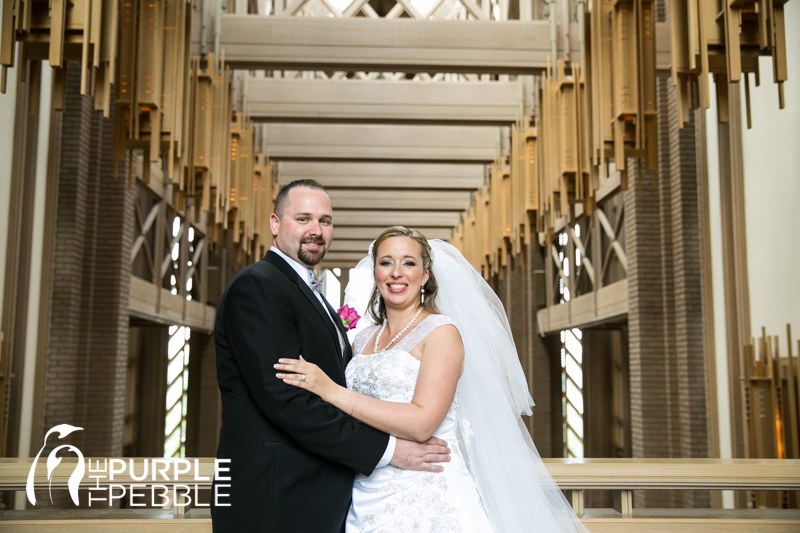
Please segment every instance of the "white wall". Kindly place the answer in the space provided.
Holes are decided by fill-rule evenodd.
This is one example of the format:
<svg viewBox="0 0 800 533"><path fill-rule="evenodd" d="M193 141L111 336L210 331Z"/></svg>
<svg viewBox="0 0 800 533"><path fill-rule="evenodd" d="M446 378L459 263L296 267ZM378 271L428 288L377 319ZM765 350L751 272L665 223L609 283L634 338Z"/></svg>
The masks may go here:
<svg viewBox="0 0 800 533"><path fill-rule="evenodd" d="M778 106L778 88L773 82L771 58L760 58L761 86L755 88L752 76L750 82L752 128L743 133L746 234L748 253L748 272L752 336L759 336L763 325L769 335L780 335L781 353L786 354L786 323L792 324L796 355L796 340L800 335L800 277L798 273L800 258L800 35L796 30L800 25L800 4L794 2L785 5L789 80L784 84L786 108L781 111ZM721 458L731 458L730 407L727 374L727 355L723 285L716 100L712 81L711 108L706 112L709 183L713 298L715 325L717 394ZM742 116L745 121L744 85L740 83L742 94ZM726 506L732 507L732 495L725 498Z"/></svg>
<svg viewBox="0 0 800 533"><path fill-rule="evenodd" d="M786 106L782 111L778 106L778 90L773 81L772 63L769 58L760 58L761 87L751 87L752 129L744 131L743 135L749 284L750 293L752 336L761 336L761 327L765 326L768 335L779 335L781 340L781 353L786 354L786 324L791 323L795 340L794 354L798 354L796 340L800 334L800 35L800 5L796 2L790 2L785 5L789 80L784 83Z"/></svg>

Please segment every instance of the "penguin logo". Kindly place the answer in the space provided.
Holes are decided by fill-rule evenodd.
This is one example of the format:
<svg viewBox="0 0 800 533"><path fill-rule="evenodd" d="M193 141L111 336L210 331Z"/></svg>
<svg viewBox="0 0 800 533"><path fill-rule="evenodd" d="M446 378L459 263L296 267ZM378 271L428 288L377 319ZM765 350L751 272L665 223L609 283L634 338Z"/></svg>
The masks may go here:
<svg viewBox="0 0 800 533"><path fill-rule="evenodd" d="M79 484L85 473L85 464L84 457L78 448L71 445L61 445L52 450L47 459L47 474L48 480L52 483L52 472L62 459L57 455L60 450L65 449L76 454L79 460L74 471L70 476L68 482L68 489L72 500L76 506L79 504L78 493ZM26 488L27 498L32 505L36 505L36 498L34 492L34 476L37 463L40 456L46 445L47 439L53 432L58 433L58 438L62 439L75 431L84 429L66 424L62 424L56 426L49 430L45 436L43 446L36 455L27 479ZM52 504L52 496L51 487L49 486L50 499Z"/></svg>

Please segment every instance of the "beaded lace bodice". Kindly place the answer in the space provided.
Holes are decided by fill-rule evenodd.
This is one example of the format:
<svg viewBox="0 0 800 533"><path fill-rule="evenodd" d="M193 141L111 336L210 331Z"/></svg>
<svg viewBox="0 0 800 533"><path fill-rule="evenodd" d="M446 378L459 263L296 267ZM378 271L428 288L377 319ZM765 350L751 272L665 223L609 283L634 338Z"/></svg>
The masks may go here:
<svg viewBox="0 0 800 533"><path fill-rule="evenodd" d="M372 326L360 332L354 340L354 353L357 354L347 367L346 374L348 388L377 399L409 403L413 397L421 361L410 353L425 337L438 327L449 324L454 324L452 320L443 315L429 315L409 331L407 335L387 350L369 354L361 353L367 348L367 344L380 326ZM454 408L455 400L448 413L448 419Z"/></svg>
<svg viewBox="0 0 800 533"><path fill-rule="evenodd" d="M455 397L444 419L433 435L448 442L453 450L453 460L447 466L444 474L404 470L390 466L376 469L370 477L357 475L354 490L354 505L359 508L357 531L405 531L419 533L463 533L474 530L467 524L476 521L466 515L480 507L473 487L473 496L461 496L473 483L467 472L460 449L456 444L458 419L458 388ZM409 353L437 327L455 323L445 315L429 315L414 327L395 345L384 351L368 354L361 353L372 347L371 341L379 326L369 327L358 334L354 342L354 356L346 370L347 385L350 389L381 400L408 403L413 399L421 361ZM478 527L476 531L488 531L487 527Z"/></svg>

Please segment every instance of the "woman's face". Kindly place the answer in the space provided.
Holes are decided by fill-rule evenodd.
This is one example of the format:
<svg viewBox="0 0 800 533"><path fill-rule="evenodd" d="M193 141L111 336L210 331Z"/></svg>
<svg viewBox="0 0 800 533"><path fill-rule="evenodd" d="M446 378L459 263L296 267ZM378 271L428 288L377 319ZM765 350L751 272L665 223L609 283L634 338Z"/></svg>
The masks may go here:
<svg viewBox="0 0 800 533"><path fill-rule="evenodd" d="M378 247L375 268L375 282L386 304L387 309L392 308L404 309L413 306L419 305L421 288L427 281L429 276L428 272L423 270L423 264L421 254L421 244L408 236L389 237Z"/></svg>

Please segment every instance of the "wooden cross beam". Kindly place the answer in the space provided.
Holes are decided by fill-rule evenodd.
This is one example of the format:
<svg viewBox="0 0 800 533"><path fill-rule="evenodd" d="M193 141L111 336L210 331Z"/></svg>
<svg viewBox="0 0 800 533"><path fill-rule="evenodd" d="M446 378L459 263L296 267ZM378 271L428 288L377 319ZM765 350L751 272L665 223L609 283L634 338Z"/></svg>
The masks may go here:
<svg viewBox="0 0 800 533"><path fill-rule="evenodd" d="M332 70L379 71L538 74L547 68L547 58L550 53L550 28L548 21L472 21L396 20L360 18L349 19L268 17L252 15L222 15L221 48L225 49L225 60L232 68L247 69ZM666 23L656 24L657 65L659 69L670 69L670 30ZM559 59L579 58L578 27L573 24L570 28L571 41L568 50L559 50Z"/></svg>
<svg viewBox="0 0 800 533"><path fill-rule="evenodd" d="M352 162L284 161L278 163L278 183L282 186L296 179L313 178L329 189L344 188L375 189L407 189L422 190L426 189L474 191L482 185L486 166L479 164L452 164L430 163L388 162Z"/></svg>
<svg viewBox="0 0 800 533"><path fill-rule="evenodd" d="M355 127L347 125L319 124L280 124L267 125L265 139L271 160L346 160L425 161L476 163L487 163L493 160L497 155L498 129L494 127L410 126L375 125L366 124Z"/></svg>
<svg viewBox="0 0 800 533"><path fill-rule="evenodd" d="M247 104L252 121L294 122L299 121L330 122L470 124L485 125L507 125L517 120L520 110L519 100L522 93L518 82L465 83L455 82L423 83L411 81L361 80L339 80L335 81L298 79L258 78L249 80ZM528 95L523 110L526 116L531 113L532 96Z"/></svg>

